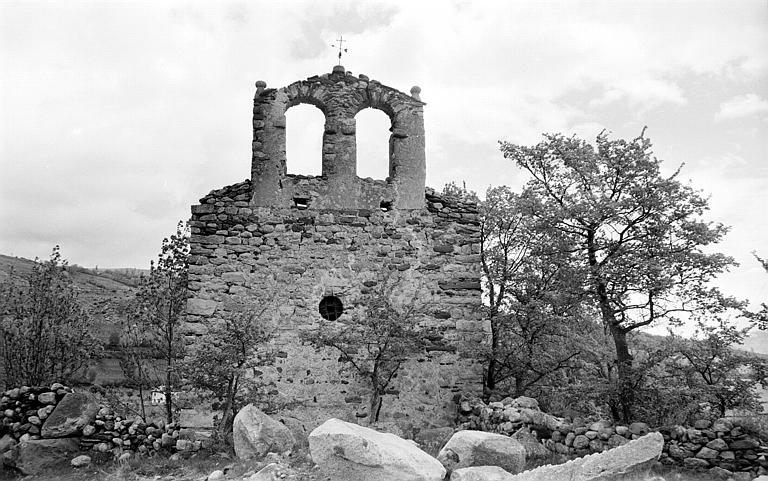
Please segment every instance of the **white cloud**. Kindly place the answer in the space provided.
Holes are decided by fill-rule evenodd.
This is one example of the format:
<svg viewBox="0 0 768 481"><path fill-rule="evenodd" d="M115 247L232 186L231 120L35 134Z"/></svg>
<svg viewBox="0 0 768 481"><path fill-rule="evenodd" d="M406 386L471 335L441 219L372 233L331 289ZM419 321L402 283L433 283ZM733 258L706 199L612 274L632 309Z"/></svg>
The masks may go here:
<svg viewBox="0 0 768 481"><path fill-rule="evenodd" d="M768 112L768 101L753 93L736 96L720 104L719 110L715 115L715 120L719 121L736 119L751 116Z"/></svg>

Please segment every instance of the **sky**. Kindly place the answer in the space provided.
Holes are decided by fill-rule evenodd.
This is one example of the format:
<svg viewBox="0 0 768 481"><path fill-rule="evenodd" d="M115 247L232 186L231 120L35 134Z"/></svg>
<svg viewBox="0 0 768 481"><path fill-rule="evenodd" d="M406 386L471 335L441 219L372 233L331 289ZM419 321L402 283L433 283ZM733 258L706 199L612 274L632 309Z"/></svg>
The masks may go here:
<svg viewBox="0 0 768 481"><path fill-rule="evenodd" d="M437 189L454 180L481 194L490 186L504 184L518 190L528 177L498 152L499 139L531 146L546 132L560 132L592 140L605 128L613 138L636 138L644 125L667 174L684 164L679 178L710 195L709 219L732 226L718 250L734 257L741 265L718 281L728 293L755 303L768 300L768 276L750 252L768 256L768 1L374 1L250 1L150 2L1 0L0 5L0 254L46 258L57 243L69 262L89 267L147 267L178 221L190 218L189 207L210 191L246 179L250 174L251 115L255 80L278 88L309 76L330 72L337 59L336 38L346 38L343 66L405 92L418 84L425 106L427 184ZM313 106L298 105L287 112L288 168L291 173L319 174L322 115ZM381 111L367 110L358 115L358 172L362 177L385 178L389 121Z"/></svg>

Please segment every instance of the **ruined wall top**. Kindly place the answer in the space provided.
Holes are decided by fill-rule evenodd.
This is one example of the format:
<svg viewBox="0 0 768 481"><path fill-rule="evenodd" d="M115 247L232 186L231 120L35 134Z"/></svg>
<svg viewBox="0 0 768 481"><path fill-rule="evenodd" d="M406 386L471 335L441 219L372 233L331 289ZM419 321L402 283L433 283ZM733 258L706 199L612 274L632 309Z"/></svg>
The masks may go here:
<svg viewBox="0 0 768 481"><path fill-rule="evenodd" d="M257 91L254 99L252 165L253 194L251 204L259 206L336 209L354 208L417 209L424 207L424 194L426 171L423 112L424 103L419 99L420 87L412 87L411 96L362 75L354 76L341 66L335 66L332 73L311 77L278 89L268 88L263 80L256 82ZM286 144L286 110L300 103L315 105L325 116L322 150L322 177L306 177L287 174ZM391 135L389 141L389 177L378 181L357 178L356 137L356 114L366 108L380 109L391 119Z"/></svg>

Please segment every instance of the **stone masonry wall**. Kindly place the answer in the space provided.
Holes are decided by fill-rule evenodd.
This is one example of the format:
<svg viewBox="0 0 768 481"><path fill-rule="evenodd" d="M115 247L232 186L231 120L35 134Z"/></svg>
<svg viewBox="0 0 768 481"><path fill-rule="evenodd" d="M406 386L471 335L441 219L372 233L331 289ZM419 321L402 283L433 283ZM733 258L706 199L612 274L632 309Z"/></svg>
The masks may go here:
<svg viewBox="0 0 768 481"><path fill-rule="evenodd" d="M481 346L487 327L480 318L480 248L478 211L476 205L441 198L428 188L421 209L322 209L293 206L263 207L251 204L252 184L247 181L212 192L192 207L190 272L187 336L203 335L210 325L225 318L244 304L259 306L265 296L277 298L269 310L280 329L275 343L279 350L276 364L263 373L281 400L293 408L281 411L315 426L330 416L351 420L366 414L367 390L346 372L333 349L321 352L300 343L299 331L316 327L321 319L317 305L325 295L340 297L347 311L361 308L354 303L386 277L404 287L406 297L415 296L421 309L420 326L438 330L442 336L433 339L423 356L410 362L394 382L393 391L385 397L380 419L421 426L446 426L455 418L455 395L460 392L480 393L482 380L480 366L468 359ZM289 176L294 183L311 191L324 182L324 178ZM373 188L384 181L359 180Z"/></svg>

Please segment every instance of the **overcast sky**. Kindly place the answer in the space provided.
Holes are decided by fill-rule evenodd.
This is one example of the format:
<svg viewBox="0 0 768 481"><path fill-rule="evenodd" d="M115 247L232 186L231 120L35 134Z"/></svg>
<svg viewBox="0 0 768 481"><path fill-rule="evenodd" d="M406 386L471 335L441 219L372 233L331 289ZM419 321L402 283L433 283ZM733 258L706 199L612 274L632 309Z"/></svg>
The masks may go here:
<svg viewBox="0 0 768 481"><path fill-rule="evenodd" d="M670 173L684 163L682 179L712 195L710 218L733 226L720 250L736 258L742 265L721 281L730 293L756 301L768 299L768 277L749 253L754 250L768 257L768 1L553 1L305 2L291 1L173 2L0 1L0 253L45 258L56 243L70 262L92 267L146 267L178 220L189 218L189 206L213 189L237 182L250 176L251 115L255 80L264 80L271 88L330 71L336 60L335 40L341 33L349 42L344 67L406 92L414 85L422 87L427 140L427 184L439 189L448 181L462 181L481 194L490 185L506 184L519 189L526 177L498 152L498 139L527 145L539 142L542 132L562 132L592 139L605 128L616 137L635 137L646 124L655 152ZM297 106L288 112L288 161L290 173L319 173L322 115L313 106ZM387 117L372 109L358 115L359 170L361 176L386 177Z"/></svg>

